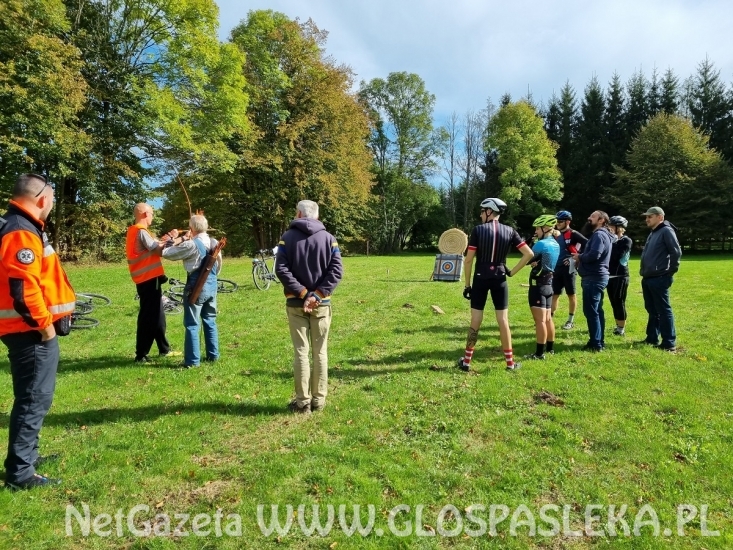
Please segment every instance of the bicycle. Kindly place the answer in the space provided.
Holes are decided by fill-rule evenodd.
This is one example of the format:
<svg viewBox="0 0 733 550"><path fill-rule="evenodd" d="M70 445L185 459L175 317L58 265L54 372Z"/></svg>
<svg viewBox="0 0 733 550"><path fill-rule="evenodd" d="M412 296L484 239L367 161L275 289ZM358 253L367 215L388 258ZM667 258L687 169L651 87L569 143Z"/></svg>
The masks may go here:
<svg viewBox="0 0 733 550"><path fill-rule="evenodd" d="M90 293L82 292L76 292L76 297L77 303L84 302L89 304L98 306L111 304L111 299L103 295L99 294Z"/></svg>
<svg viewBox="0 0 733 550"><path fill-rule="evenodd" d="M263 249L258 251L252 261L253 266L252 271L253 280L256 287L260 290L268 290L272 282L272 281L279 282L274 272L275 266L275 257L273 252L267 249ZM272 260L271 268L267 265L270 260Z"/></svg>
<svg viewBox="0 0 733 550"><path fill-rule="evenodd" d="M71 316L71 325L70 327L72 330L77 329L88 329L93 328L99 325L100 321L96 319L88 317L86 313L82 314L75 312Z"/></svg>
<svg viewBox="0 0 733 550"><path fill-rule="evenodd" d="M99 325L100 321L87 316L94 310L94 306L107 305L111 305L111 299L101 294L87 293L75 293L76 299L75 309L71 316L71 329L87 329L95 327Z"/></svg>
<svg viewBox="0 0 733 550"><path fill-rule="evenodd" d="M217 279L217 293L232 293L238 289L238 284L233 281L225 279Z"/></svg>
<svg viewBox="0 0 733 550"><path fill-rule="evenodd" d="M182 303L172 298L168 295L162 295L162 303L164 312L166 315L179 314L183 311Z"/></svg>
<svg viewBox="0 0 733 550"><path fill-rule="evenodd" d="M183 305L185 284L181 281L172 278L168 281L171 286L167 289L162 298L163 307L165 314L180 314L183 310Z"/></svg>
<svg viewBox="0 0 733 550"><path fill-rule="evenodd" d="M185 283L176 279L170 279L169 282L172 286L168 291L168 296L182 303L185 286ZM233 281L225 279L217 279L217 293L232 293L238 289L238 284Z"/></svg>

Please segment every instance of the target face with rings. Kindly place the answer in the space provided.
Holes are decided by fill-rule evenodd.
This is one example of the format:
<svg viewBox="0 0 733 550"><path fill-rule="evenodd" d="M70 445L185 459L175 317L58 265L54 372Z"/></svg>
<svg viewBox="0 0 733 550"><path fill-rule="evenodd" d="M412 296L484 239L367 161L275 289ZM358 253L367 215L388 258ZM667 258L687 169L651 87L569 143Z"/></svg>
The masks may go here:
<svg viewBox="0 0 733 550"><path fill-rule="evenodd" d="M463 263L464 257L460 254L441 254L436 255L432 280L439 281L459 281L463 270Z"/></svg>

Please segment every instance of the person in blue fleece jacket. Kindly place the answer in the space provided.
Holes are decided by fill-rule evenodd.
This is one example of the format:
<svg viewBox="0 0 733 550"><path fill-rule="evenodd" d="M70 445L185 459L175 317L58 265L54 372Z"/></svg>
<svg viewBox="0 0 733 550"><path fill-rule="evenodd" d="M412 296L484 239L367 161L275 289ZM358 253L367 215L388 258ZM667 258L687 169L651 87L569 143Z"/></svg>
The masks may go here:
<svg viewBox="0 0 733 550"><path fill-rule="evenodd" d="M341 255L337 241L325 228L322 222L318 220L319 210L318 204L308 199L298 202L295 218L280 239L276 259L275 273L283 285L286 298L286 309L295 356L293 365L296 397L288 406L291 411L302 414L323 410L326 403L328 376L327 344L331 320L331 297L343 274ZM313 370L310 366L311 346L313 357Z"/></svg>

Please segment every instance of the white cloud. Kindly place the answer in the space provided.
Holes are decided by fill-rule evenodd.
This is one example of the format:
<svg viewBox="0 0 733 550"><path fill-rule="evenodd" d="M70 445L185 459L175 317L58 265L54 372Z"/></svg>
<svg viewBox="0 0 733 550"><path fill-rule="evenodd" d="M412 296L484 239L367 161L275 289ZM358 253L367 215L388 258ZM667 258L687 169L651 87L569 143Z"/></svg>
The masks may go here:
<svg viewBox="0 0 733 550"><path fill-rule="evenodd" d="M507 91L515 98L523 96L531 89L535 100L546 100L569 79L580 99L584 87L595 73L604 88L616 71L624 83L639 68L649 77L654 66L662 73L671 67L682 80L693 74L698 63L707 57L715 63L726 83L733 81L733 51L728 28L733 18L733 3L720 0L600 0L593 2L585 0L517 0L510 2L495 0L369 0L271 0L259 6L235 0L219 0L221 15L221 36L224 40L236 24L245 18L249 10L271 9L302 20L312 18L319 27L328 31L327 52L339 62L349 65L357 74L357 81L386 76L391 72L406 71L418 74L437 98L436 115L440 119L455 109L458 113L482 108L489 96L496 102Z"/></svg>

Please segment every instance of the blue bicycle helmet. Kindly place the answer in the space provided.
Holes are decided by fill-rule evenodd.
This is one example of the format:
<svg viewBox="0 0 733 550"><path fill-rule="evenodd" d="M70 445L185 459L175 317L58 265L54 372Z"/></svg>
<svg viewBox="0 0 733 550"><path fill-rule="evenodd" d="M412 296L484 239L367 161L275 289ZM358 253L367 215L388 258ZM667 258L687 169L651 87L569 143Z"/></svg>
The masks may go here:
<svg viewBox="0 0 733 550"><path fill-rule="evenodd" d="M560 210L556 215L557 220L558 222L563 221L568 221L572 220L572 215L569 211L565 210Z"/></svg>

